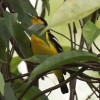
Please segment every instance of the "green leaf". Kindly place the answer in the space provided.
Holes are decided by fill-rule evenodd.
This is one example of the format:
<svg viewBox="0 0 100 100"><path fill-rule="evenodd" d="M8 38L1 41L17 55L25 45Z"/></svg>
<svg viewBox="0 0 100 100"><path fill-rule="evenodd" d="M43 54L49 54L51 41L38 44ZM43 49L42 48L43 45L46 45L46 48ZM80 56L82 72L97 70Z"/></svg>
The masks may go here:
<svg viewBox="0 0 100 100"><path fill-rule="evenodd" d="M7 47L8 49L9 47L9 42L11 35L6 25L5 20L4 18L0 18L0 36L3 40Z"/></svg>
<svg viewBox="0 0 100 100"><path fill-rule="evenodd" d="M23 10L24 14L22 15L21 13L20 16L22 16L22 20L21 21L23 25L28 27L29 26L31 25L31 19L30 19L28 15L27 17L27 13L29 13L35 16L38 16L36 10L32 5L30 2L30 0L20 0L17 2L21 5L20 6Z"/></svg>
<svg viewBox="0 0 100 100"><path fill-rule="evenodd" d="M46 39L46 34L40 35L41 31L45 28L45 25L38 24L32 25L26 30L26 31L29 36L31 37L33 33L35 35L46 42L48 44L47 40Z"/></svg>
<svg viewBox="0 0 100 100"><path fill-rule="evenodd" d="M10 68L11 72L15 72L17 69L18 71L17 67L21 61L22 61L20 57L13 57L10 64L11 67Z"/></svg>
<svg viewBox="0 0 100 100"><path fill-rule="evenodd" d="M27 92L24 96L22 100L29 100L35 95L40 92L41 92L37 87L33 86L27 91ZM16 90L16 94L19 95L24 91L22 90L26 90L25 89L28 85L25 83L24 83L20 86L21 87ZM47 97L44 95L43 95L37 99L35 100L43 100ZM48 100L47 98L46 100Z"/></svg>
<svg viewBox="0 0 100 100"><path fill-rule="evenodd" d="M37 13L35 9L31 4L29 0L8 0L9 3L12 9L17 13L18 13L18 17L19 21L21 21L22 24L27 27L31 25L31 21L29 17L28 18L27 13L31 13L33 15L37 15Z"/></svg>
<svg viewBox="0 0 100 100"><path fill-rule="evenodd" d="M14 92L10 85L7 83L5 85L5 90L4 88L5 92L4 90L5 95L4 96L4 100L17 100L15 96Z"/></svg>
<svg viewBox="0 0 100 100"><path fill-rule="evenodd" d="M3 77L3 76L0 71L0 92L4 97L4 89L5 83Z"/></svg>
<svg viewBox="0 0 100 100"><path fill-rule="evenodd" d="M15 32L14 28L13 28L16 22L18 14L17 13L13 14L11 14L8 12L4 12L4 17L6 22L7 28L8 26L9 31L12 35L14 38L14 35L13 35Z"/></svg>
<svg viewBox="0 0 100 100"><path fill-rule="evenodd" d="M94 23L93 23L90 21L86 23L83 28L83 35L89 45L89 49L91 45L100 33L100 29L95 26Z"/></svg>
<svg viewBox="0 0 100 100"><path fill-rule="evenodd" d="M95 61L99 61L99 58L98 58L94 55L85 51L84 51L72 50L74 51L64 52L60 53L55 55L48 58L42 63L35 68L32 72L29 78L29 81L33 78L37 76L37 75L42 73L46 71L52 70L62 65L74 62L79 61L89 61L87 60Z"/></svg>
<svg viewBox="0 0 100 100"><path fill-rule="evenodd" d="M32 5L29 0L19 0L16 2L18 2L20 6L23 10L24 13L28 13L28 12L35 16L37 16L37 13L35 9Z"/></svg>
<svg viewBox="0 0 100 100"><path fill-rule="evenodd" d="M48 16L50 13L50 5L49 0L42 0L43 3L48 12Z"/></svg>
<svg viewBox="0 0 100 100"><path fill-rule="evenodd" d="M45 25L39 24L33 24L35 25L30 25L32 26L28 27L27 31L26 29L28 35L31 36L32 34L36 34L34 35L39 36L41 31L45 28Z"/></svg>
<svg viewBox="0 0 100 100"><path fill-rule="evenodd" d="M22 18L21 14L22 15L23 13L24 15L23 10L20 5L19 6L18 0L8 0L9 3L11 7L14 11L15 12L19 14L19 20L23 19Z"/></svg>
<svg viewBox="0 0 100 100"><path fill-rule="evenodd" d="M18 47L25 58L26 57L31 57L29 56L33 55L32 51L30 47L30 40L26 34L25 31L24 27L19 23L17 21L17 14L13 14L6 12L4 12L4 16L6 21L7 26L11 34L15 40L18 46Z"/></svg>
<svg viewBox="0 0 100 100"><path fill-rule="evenodd" d="M15 36L18 46L20 49L22 53L25 57L29 57L33 55L30 45L30 40L26 34L25 33L21 24L17 23L16 23L14 28L15 32Z"/></svg>
<svg viewBox="0 0 100 100"><path fill-rule="evenodd" d="M68 23L76 21L81 19L87 16L96 10L100 7L100 0L66 0L57 10L52 17L50 22L48 26L47 28L46 26L46 28L43 32L53 27L54 27L64 24L68 24Z"/></svg>
<svg viewBox="0 0 100 100"><path fill-rule="evenodd" d="M51 56L48 55L35 55L26 59L22 59L25 61L27 61L37 63L41 63L49 57Z"/></svg>

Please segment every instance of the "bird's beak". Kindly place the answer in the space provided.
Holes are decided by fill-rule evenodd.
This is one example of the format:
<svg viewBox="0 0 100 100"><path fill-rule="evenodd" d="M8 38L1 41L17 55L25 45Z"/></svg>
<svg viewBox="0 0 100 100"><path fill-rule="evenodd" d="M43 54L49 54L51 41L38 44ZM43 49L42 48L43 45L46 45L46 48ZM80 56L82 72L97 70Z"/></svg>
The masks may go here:
<svg viewBox="0 0 100 100"><path fill-rule="evenodd" d="M33 16L29 13L26 14L31 18L35 17Z"/></svg>

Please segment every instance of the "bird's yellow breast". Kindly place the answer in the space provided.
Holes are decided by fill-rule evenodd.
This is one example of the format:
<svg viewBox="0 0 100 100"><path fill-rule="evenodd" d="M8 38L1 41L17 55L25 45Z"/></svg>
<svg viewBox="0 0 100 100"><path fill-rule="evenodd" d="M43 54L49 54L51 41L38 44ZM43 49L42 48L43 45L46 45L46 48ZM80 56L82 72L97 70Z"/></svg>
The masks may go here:
<svg viewBox="0 0 100 100"><path fill-rule="evenodd" d="M47 32L46 34L46 38L48 43L47 45L44 41L33 34L32 35L31 40L31 44L32 50L35 55L53 55L58 53L56 49L52 44L49 39L48 34ZM48 46L48 44L49 44L49 45Z"/></svg>

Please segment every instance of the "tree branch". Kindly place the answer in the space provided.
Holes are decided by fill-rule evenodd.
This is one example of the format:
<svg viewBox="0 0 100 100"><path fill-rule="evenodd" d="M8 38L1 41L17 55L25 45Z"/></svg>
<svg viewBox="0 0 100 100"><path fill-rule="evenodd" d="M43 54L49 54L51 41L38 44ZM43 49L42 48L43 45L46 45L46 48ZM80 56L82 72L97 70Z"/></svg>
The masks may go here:
<svg viewBox="0 0 100 100"><path fill-rule="evenodd" d="M76 76L77 78L77 74L78 75L86 70L88 68L81 68L80 70L75 73L70 77L68 79L57 85L47 89L35 95L31 100L35 100L36 99L42 95L48 92L58 88L64 85L70 81L71 80L75 78Z"/></svg>

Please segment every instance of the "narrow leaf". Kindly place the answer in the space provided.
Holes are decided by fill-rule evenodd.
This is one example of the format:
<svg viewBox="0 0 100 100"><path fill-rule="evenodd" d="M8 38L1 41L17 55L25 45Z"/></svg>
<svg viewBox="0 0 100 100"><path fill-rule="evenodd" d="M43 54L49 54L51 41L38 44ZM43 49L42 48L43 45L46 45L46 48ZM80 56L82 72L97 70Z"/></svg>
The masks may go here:
<svg viewBox="0 0 100 100"><path fill-rule="evenodd" d="M17 67L21 61L22 61L20 57L13 57L10 64L11 67L10 68L11 72L15 72L17 69Z"/></svg>
<svg viewBox="0 0 100 100"><path fill-rule="evenodd" d="M48 16L50 13L50 5L49 0L42 0L43 3L48 12Z"/></svg>
<svg viewBox="0 0 100 100"><path fill-rule="evenodd" d="M30 37L32 34L36 34L34 35L39 36L41 31L45 28L45 25L37 24L33 24L35 25L32 25L29 27L28 28L26 31L29 32L26 34L29 34Z"/></svg>
<svg viewBox="0 0 100 100"><path fill-rule="evenodd" d="M15 96L14 92L10 85L7 83L5 85L5 91L4 100L17 100Z"/></svg>
<svg viewBox="0 0 100 100"><path fill-rule="evenodd" d="M37 14L36 10L32 5L30 1L31 0L19 0L18 2L20 6L23 10L24 13L28 13L28 12L35 16L37 16Z"/></svg>
<svg viewBox="0 0 100 100"><path fill-rule="evenodd" d="M89 45L89 49L91 45L100 33L100 29L95 26L95 24L89 21L89 22L86 23L83 28L83 35Z"/></svg>
<svg viewBox="0 0 100 100"><path fill-rule="evenodd" d="M37 13L35 9L32 5L29 0L8 0L9 3L11 7L14 11L16 13L18 13L18 17L19 21L21 21L22 24L27 27L30 25L31 25L31 21L29 17L28 18L27 13L30 13L34 15L37 15Z"/></svg>
<svg viewBox="0 0 100 100"><path fill-rule="evenodd" d="M8 29L4 18L0 18L0 36L3 40L7 47L8 49L9 47L9 42L11 35Z"/></svg>
<svg viewBox="0 0 100 100"><path fill-rule="evenodd" d="M18 14L17 13L13 14L11 14L8 12L4 12L4 15L7 27L8 27L9 31L12 35L13 37L14 35L13 34L15 33L14 28L13 28L18 16Z"/></svg>
<svg viewBox="0 0 100 100"><path fill-rule="evenodd" d="M46 30L51 28L54 27L64 24L69 24L67 23L73 22L77 20L79 20L87 16L96 10L99 9L100 5L100 0L66 0L57 10L52 17L50 22L48 26L43 32Z"/></svg>
<svg viewBox="0 0 100 100"><path fill-rule="evenodd" d="M16 13L12 14L8 12L4 12L4 16L6 21L7 26L11 34L15 40L18 46L18 47L23 55L24 57L28 57L32 55L32 52L30 46L30 41L27 35L26 35L24 27L19 23L17 21L17 17L18 15Z"/></svg>
<svg viewBox="0 0 100 100"><path fill-rule="evenodd" d="M27 61L37 63L41 63L49 57L51 56L48 55L35 55L26 59L22 59L25 61Z"/></svg>
<svg viewBox="0 0 100 100"><path fill-rule="evenodd" d="M45 25L37 24L33 25L31 25L26 31L29 36L31 37L32 35L33 34L40 38L46 42L48 45L46 38L46 34L40 35L41 31L45 28Z"/></svg>
<svg viewBox="0 0 100 100"><path fill-rule="evenodd" d="M76 50L78 51L75 50L74 51L64 52L57 54L48 58L42 63L35 68L32 72L29 78L29 81L33 78L39 74L43 73L43 72L51 70L56 68L62 65L70 63L77 61L85 61L89 60L94 61L99 61L99 57L98 59L96 56L85 51L80 51Z"/></svg>

